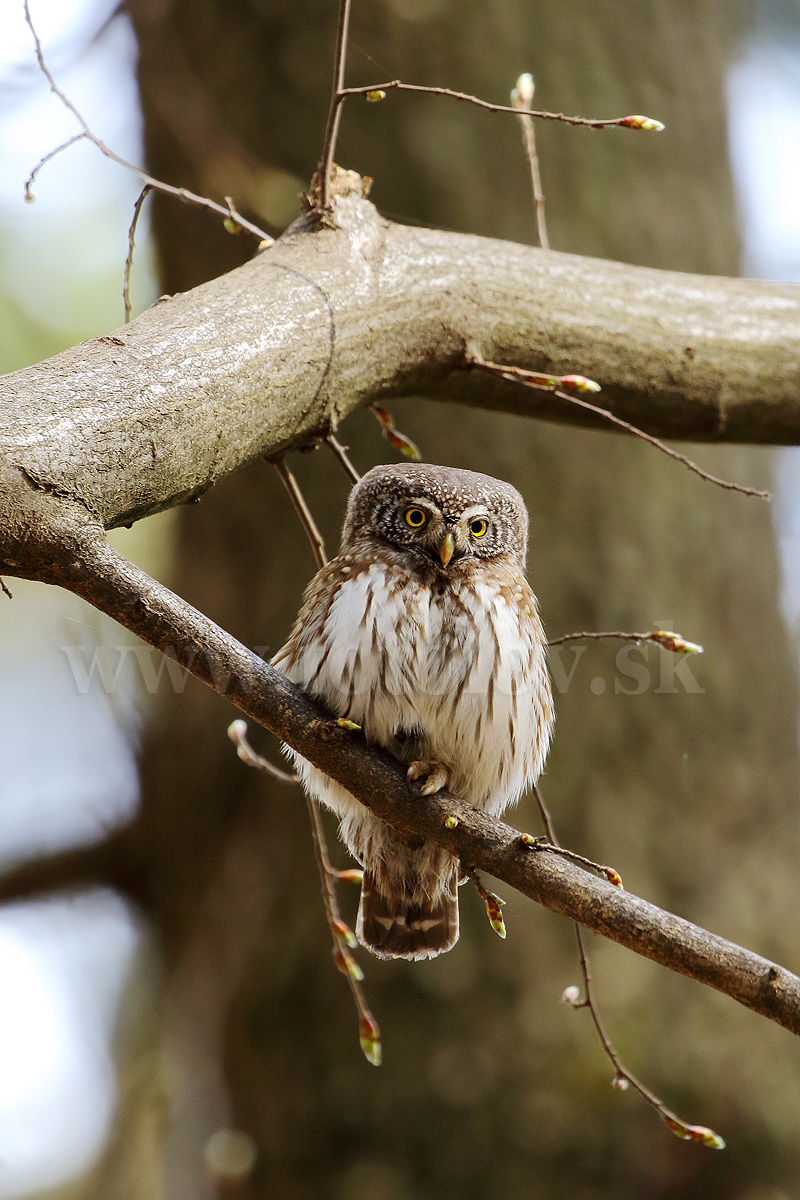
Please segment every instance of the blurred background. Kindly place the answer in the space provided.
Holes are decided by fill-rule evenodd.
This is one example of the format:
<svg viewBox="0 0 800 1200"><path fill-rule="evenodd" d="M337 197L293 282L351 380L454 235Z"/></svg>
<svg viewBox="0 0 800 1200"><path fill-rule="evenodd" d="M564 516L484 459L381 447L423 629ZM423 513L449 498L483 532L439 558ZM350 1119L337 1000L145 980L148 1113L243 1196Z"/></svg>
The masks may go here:
<svg viewBox="0 0 800 1200"><path fill-rule="evenodd" d="M625 1062L686 1119L714 1126L729 1142L723 1155L678 1142L633 1094L617 1094L587 1016L557 1002L578 974L570 926L505 889L508 941L494 937L475 894L462 893L463 938L446 958L415 966L362 960L368 998L383 1030L384 1065L376 1072L361 1055L349 992L332 965L303 806L295 790L267 782L239 763L224 732L234 710L194 681L176 682L147 648L67 594L11 580L14 602L0 604L0 858L4 870L86 849L86 886L2 908L0 920L0 1196L84 1200L201 1200L216 1196L302 1200L423 1200L463 1196L768 1200L800 1196L800 1045L789 1035L724 998L599 940L591 941L599 1000ZM455 409L420 398L396 404L394 417L430 459L498 474L520 487L531 511L530 576L551 636L577 629L672 627L706 647L685 671L654 649L621 658L613 645L566 651L553 660L559 724L543 790L567 844L618 869L631 891L799 970L797 633L800 626L800 460L794 450L695 447L691 453L714 472L776 491L772 507L713 489L641 445L616 437ZM537 127L552 247L674 270L800 279L800 13L795 0L479 0L354 0L349 80L440 83L503 103L521 71L535 73L537 106L598 117L643 112L667 122L661 136ZM336 0L30 0L51 70L101 138L163 179L235 204L275 234L291 221L317 159L328 104ZM44 167L25 206L22 185L36 161L77 130L39 73L20 1L7 0L0 13L0 370L11 371L122 323L121 281L137 181L81 142ZM337 161L375 178L373 200L391 218L533 243L536 229L517 123L445 101L398 95L346 110ZM279 648L314 564L274 472L262 464L236 475L194 505L113 533L116 545L262 654ZM254 249L201 213L151 197L139 226L132 290L135 311L241 263ZM291 462L334 547L349 484L321 450ZM392 455L369 415L354 414L341 430L361 470ZM112 847L125 887L97 888ZM514 820L538 829L526 800ZM275 758L279 748L253 730L255 744ZM219 1131L242 1131L232 1150ZM341 902L354 915L355 888ZM639 690L630 663L646 671Z"/></svg>

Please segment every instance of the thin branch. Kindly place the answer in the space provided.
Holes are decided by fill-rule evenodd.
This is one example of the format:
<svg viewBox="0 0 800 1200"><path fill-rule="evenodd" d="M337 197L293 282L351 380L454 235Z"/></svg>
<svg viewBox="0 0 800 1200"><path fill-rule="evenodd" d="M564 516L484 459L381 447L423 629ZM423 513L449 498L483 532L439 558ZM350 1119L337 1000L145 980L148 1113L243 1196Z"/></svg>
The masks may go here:
<svg viewBox="0 0 800 1200"><path fill-rule="evenodd" d="M95 135L78 109L65 93L58 86L44 59L42 46L31 17L28 0L23 0L24 15L33 37L38 64L50 87L51 91L73 115L81 126L83 132L72 140L85 136L105 156L133 174L152 189L174 197L185 203L206 209L226 218L230 218L230 208L208 198L200 196L184 188L178 188L158 180L139 167L122 158ZM271 243L275 240L259 227L241 217L236 217L237 221L243 229L261 241ZM38 169L56 153L71 143L65 143L42 160L29 178L29 183Z"/></svg>
<svg viewBox="0 0 800 1200"><path fill-rule="evenodd" d="M687 1124L671 1110L624 1065L607 1033L594 996L592 972L581 926L573 920L584 987L583 1000L570 996L571 988L564 994L573 1008L588 1008L602 1048L614 1067L614 1086L623 1091L630 1085L654 1108L674 1134L686 1140L694 1140L715 1149L723 1149L725 1144L723 1139L708 1127ZM533 791L540 816L550 842L560 850L551 816L539 789L534 785Z"/></svg>
<svg viewBox="0 0 800 1200"><path fill-rule="evenodd" d="M534 837L524 833L521 840L533 850L552 852L593 871L619 888L623 887L621 877L615 868L595 861L574 851L564 848L558 842L550 841L543 837ZM540 808L541 812L541 797L539 797Z"/></svg>
<svg viewBox="0 0 800 1200"><path fill-rule="evenodd" d="M329 209L331 205L331 174L341 116L342 101L346 93L344 87L347 45L351 0L340 0L337 31L332 91L324 140L318 167L319 184L320 192L319 201L321 209Z"/></svg>
<svg viewBox="0 0 800 1200"><path fill-rule="evenodd" d="M340 104L346 97L362 95L379 97L380 92L403 91L442 96L471 104L493 113L509 113L519 116L519 110L514 106L494 104L472 95L443 87L411 84L396 80L387 82L341 89L337 97ZM560 122L571 125L600 129L611 127L621 127L648 131L661 131L665 128L662 123L651 118L635 115L612 119L591 119L547 111L530 109L528 114L533 118Z"/></svg>
<svg viewBox="0 0 800 1200"><path fill-rule="evenodd" d="M526 73L519 78L512 94L512 105L519 111L522 137L530 173L539 243L542 249L549 249L550 245L546 227L545 208L545 199L542 186L536 143L534 118L530 115L534 91L534 82L531 73Z"/></svg>
<svg viewBox="0 0 800 1200"><path fill-rule="evenodd" d="M317 525L294 475L283 460L275 460L273 465L289 495L309 540L318 568L324 567L327 563L324 541Z"/></svg>
<svg viewBox="0 0 800 1200"><path fill-rule="evenodd" d="M388 82L348 88L344 86L347 41L350 10L350 0L340 0L333 84L325 134L317 171L318 207L326 211L331 208L331 175L343 104L348 97L364 96L370 101L382 101L388 91L402 91L441 96L471 104L493 113L511 113L519 115L518 107L493 104L473 95L442 87L406 83L396 79ZM665 128L660 121L639 115L629 115L621 118L600 120L568 116L564 114L528 109L530 118L556 121L575 126L584 126L599 129L616 126L648 131L660 131Z"/></svg>
<svg viewBox="0 0 800 1200"><path fill-rule="evenodd" d="M595 640L610 639L632 641L636 643L649 642L675 653L703 653L703 647L699 644L688 641L672 631L658 630L647 632L603 631L582 631L568 634L548 640L548 648L576 640Z"/></svg>
<svg viewBox="0 0 800 1200"><path fill-rule="evenodd" d="M13 600L13 596L11 592L5 582L1 577L0 580L0 589L3 593L8 599Z"/></svg>
<svg viewBox="0 0 800 1200"><path fill-rule="evenodd" d="M333 943L333 956L337 967L347 979L356 1008L359 1021L359 1038L362 1051L370 1063L379 1067L382 1055L380 1029L366 1002L362 988L363 972L348 951L356 945L355 937L341 917L333 881L342 878L342 874L332 867L318 803L311 795L304 791L305 799L310 821L313 847L319 875L324 908ZM284 461L280 460L273 463L291 499L308 538L320 569L327 563L323 539L295 477Z"/></svg>
<svg viewBox="0 0 800 1200"><path fill-rule="evenodd" d="M130 281L133 259L135 236L137 225L144 201L152 190L151 184L145 184L135 203L131 222L128 233L128 250L123 275L123 283L124 323L128 324L131 318Z"/></svg>
<svg viewBox="0 0 800 1200"><path fill-rule="evenodd" d="M331 864L318 805L312 797L305 792L305 799L310 821L313 848L319 876L324 909L333 944L333 956L337 967L347 979L359 1017L359 1033L363 1051L370 1062L379 1066L381 1057L380 1031L374 1016L368 1008L361 986L363 974L348 950L356 945L355 937L341 917L333 881L348 876L348 872L336 870ZM240 719L232 722L228 729L228 735L237 747L238 756L246 765L265 772L282 782L299 784L299 776L281 770L253 750L248 740L246 722Z"/></svg>
<svg viewBox="0 0 800 1200"><path fill-rule="evenodd" d="M227 731L230 739L236 745L238 757L247 765L268 774L279 782L290 784L299 784L300 780L297 774L284 771L256 752L250 744L247 735L247 725L245 721L237 719L230 724Z"/></svg>
<svg viewBox="0 0 800 1200"><path fill-rule="evenodd" d="M541 378L540 374L523 368L493 363L473 354L468 359L469 364L506 380L542 391L547 391L572 404L603 418L629 433L649 443L662 452L685 466L700 477L724 489L759 498L770 500L770 493L724 480L705 471L692 460L667 446L663 442L607 410L559 389L554 389L533 380L531 376Z"/></svg>
<svg viewBox="0 0 800 1200"><path fill-rule="evenodd" d="M83 131L74 135L42 157L30 173L24 184L24 198L27 203L33 203L36 198L32 190L32 186L40 170L53 158L79 141L88 137L87 131Z"/></svg>
<svg viewBox="0 0 800 1200"><path fill-rule="evenodd" d="M372 1064L378 1066L381 1061L381 1046L379 1025L367 1005L361 985L363 973L347 949L355 945L355 937L341 918L332 880L335 874L329 859L319 808L315 800L306 793L306 803L311 824L312 842L319 873L323 903L333 942L333 956L338 969L347 979L359 1017L359 1035L362 1051Z"/></svg>
<svg viewBox="0 0 800 1200"><path fill-rule="evenodd" d="M135 829L129 828L114 830L102 841L48 854L8 866L0 875L0 904L12 903L56 893L83 891L93 887L112 887L139 903L148 903L143 891Z"/></svg>
<svg viewBox="0 0 800 1200"><path fill-rule="evenodd" d="M347 454L347 447L343 446L333 434L327 434L325 441L343 468L354 484L359 482L361 477Z"/></svg>

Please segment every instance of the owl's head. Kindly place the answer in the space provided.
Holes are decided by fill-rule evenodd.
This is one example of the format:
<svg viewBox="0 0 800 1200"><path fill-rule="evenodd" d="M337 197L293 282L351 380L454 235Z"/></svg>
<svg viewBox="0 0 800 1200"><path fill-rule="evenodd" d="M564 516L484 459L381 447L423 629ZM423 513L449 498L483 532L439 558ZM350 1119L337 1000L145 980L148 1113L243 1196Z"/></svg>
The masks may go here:
<svg viewBox="0 0 800 1200"><path fill-rule="evenodd" d="M442 571L465 560L493 559L503 556L510 557L523 567L526 553L528 517L522 496L510 484L480 473L435 465L410 463L375 467L364 476L351 492L342 538L343 551L365 540L407 549L431 561Z"/></svg>

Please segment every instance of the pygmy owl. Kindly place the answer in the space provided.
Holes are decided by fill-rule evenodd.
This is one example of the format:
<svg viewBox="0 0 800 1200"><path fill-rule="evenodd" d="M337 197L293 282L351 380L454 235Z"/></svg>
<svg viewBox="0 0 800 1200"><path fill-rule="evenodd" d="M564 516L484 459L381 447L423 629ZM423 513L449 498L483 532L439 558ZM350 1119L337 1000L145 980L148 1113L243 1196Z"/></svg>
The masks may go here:
<svg viewBox="0 0 800 1200"><path fill-rule="evenodd" d="M522 496L509 484L475 472L424 464L373 467L353 489L349 499L340 552L310 583L291 637L273 661L280 671L336 714L359 723L367 741L385 747L407 765L409 779L424 778L423 795L445 787L487 813L498 815L540 776L554 723L551 689L545 661L546 643L535 597L524 575L528 520ZM365 870L356 931L360 941L378 957L430 958L450 949L458 938L459 861L435 844L409 839L379 819L336 782L291 751L305 788L340 817L342 838Z"/></svg>

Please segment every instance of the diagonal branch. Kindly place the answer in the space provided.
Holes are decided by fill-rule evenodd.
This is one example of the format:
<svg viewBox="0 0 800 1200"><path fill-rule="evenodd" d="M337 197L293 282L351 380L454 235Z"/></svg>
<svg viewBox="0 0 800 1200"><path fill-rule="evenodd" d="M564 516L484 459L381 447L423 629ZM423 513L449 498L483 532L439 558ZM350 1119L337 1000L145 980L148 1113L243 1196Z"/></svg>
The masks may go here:
<svg viewBox="0 0 800 1200"><path fill-rule="evenodd" d="M800 1033L800 979L783 968L611 885L552 853L529 850L519 832L445 792L422 799L410 791L403 768L387 753L366 746L360 736L339 727L330 715L212 621L116 553L83 508L33 487L19 472L0 467L0 482L17 492L25 512L19 524L5 533L5 548L0 543L0 568L14 554L14 574L65 586L179 662L247 715L287 742L350 791L380 817L400 830L432 840L460 858L466 870L482 869L548 908L669 968L711 986L795 1033Z"/></svg>

